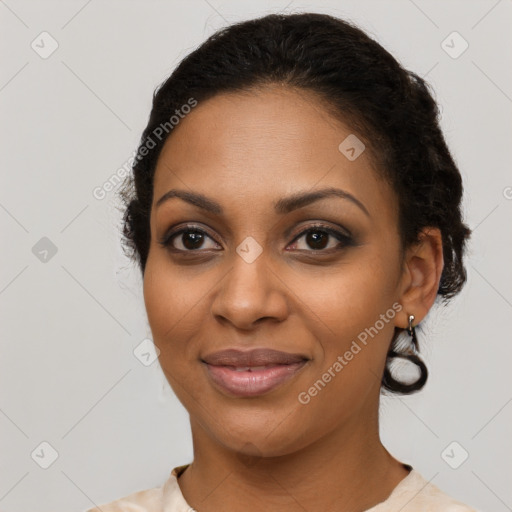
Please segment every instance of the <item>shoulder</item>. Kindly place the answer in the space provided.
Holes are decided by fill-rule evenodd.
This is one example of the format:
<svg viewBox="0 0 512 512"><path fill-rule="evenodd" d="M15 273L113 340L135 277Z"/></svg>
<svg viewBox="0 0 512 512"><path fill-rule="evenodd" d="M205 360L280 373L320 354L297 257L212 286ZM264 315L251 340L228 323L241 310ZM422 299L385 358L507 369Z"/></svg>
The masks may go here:
<svg viewBox="0 0 512 512"><path fill-rule="evenodd" d="M382 509L376 508L375 512L385 512L388 510L387 505L391 507L389 510L394 510L396 506L403 512L429 512L433 510L440 512L478 512L478 511L450 496L443 491L438 487L423 477L421 473L413 469L410 473L395 489L386 502L382 503Z"/></svg>
<svg viewBox="0 0 512 512"><path fill-rule="evenodd" d="M163 496L162 487L155 487L155 488L144 490L132 493L124 497L95 507L87 510L84 512L155 512L163 510Z"/></svg>
<svg viewBox="0 0 512 512"><path fill-rule="evenodd" d="M104 504L98 505L85 511L86 512L161 512L182 511L189 512L193 510L186 502L181 493L177 480L178 475L187 468L189 464L175 467L166 481L162 486L135 492L124 497Z"/></svg>

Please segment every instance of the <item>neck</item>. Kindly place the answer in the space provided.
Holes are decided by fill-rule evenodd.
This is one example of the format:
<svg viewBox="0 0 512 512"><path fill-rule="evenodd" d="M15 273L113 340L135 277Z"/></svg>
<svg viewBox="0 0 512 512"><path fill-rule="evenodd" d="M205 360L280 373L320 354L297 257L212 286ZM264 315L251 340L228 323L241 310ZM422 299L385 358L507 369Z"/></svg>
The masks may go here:
<svg viewBox="0 0 512 512"><path fill-rule="evenodd" d="M392 457L382 444L378 434L378 420L375 416L372 421L353 421L344 425L340 430L321 436L319 440L289 454L275 457L261 457L236 453L219 444L199 425L191 421L195 457L193 462L179 478L179 484L185 499L194 509L203 512L228 512L239 510L250 512L264 510L270 512L291 512L309 510L316 510L344 512L357 510L364 511L385 500L396 486L408 473L401 463Z"/></svg>

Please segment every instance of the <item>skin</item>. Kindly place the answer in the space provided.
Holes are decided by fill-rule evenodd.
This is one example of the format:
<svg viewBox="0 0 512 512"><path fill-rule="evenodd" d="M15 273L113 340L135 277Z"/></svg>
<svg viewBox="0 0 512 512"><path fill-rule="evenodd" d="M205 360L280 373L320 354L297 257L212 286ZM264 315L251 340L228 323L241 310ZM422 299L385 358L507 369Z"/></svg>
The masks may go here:
<svg viewBox="0 0 512 512"><path fill-rule="evenodd" d="M408 249L401 266L397 213L398 203L394 192L374 169L369 147L352 162L337 147L353 130L330 116L313 93L273 85L263 89L218 95L197 105L172 132L161 152L155 174L151 226L151 244L144 279L144 300L160 364L172 389L189 413L195 459L177 481L187 502L199 512L225 511L363 511L385 500L409 471L384 448L379 437L378 409L382 371L395 327L407 328L409 314L415 314L414 326L424 318L435 300L443 265L440 230L427 228L418 244ZM207 354L234 346L246 348L266 347L306 355L311 360L293 379L267 394L251 398L230 396L214 388L200 359ZM403 307L307 405L299 402L298 395L310 388L365 329L373 325L396 302ZM328 187L340 188L354 195L366 208L369 215L351 201L335 197L320 200L285 214L276 213L272 205L282 197ZM176 197L156 206L157 200L172 188L203 194L221 204L224 214L211 214ZM180 255L157 243L174 226L183 227L186 222L208 233L196 250L185 233L174 237L173 247L189 253ZM353 235L354 244L346 245L330 235L319 250L304 230L318 222ZM235 250L249 236L256 240L263 252L249 264Z"/></svg>

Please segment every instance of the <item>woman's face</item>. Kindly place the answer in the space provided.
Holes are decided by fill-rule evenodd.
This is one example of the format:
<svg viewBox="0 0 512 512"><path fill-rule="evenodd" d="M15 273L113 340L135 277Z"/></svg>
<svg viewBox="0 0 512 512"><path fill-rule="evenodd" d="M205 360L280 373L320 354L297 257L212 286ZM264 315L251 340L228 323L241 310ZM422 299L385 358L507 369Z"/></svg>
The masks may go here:
<svg viewBox="0 0 512 512"><path fill-rule="evenodd" d="M174 129L161 152L155 175L151 223L151 243L144 279L144 297L154 341L160 352L159 361L169 383L189 413L194 428L225 448L270 456L288 454L349 426L364 429L376 417L382 370L397 319L401 274L396 196L372 169L368 152L356 144L350 129L329 116L312 94L273 87L260 92L223 94L197 105ZM217 352L233 348L245 354L256 347L297 355L288 360L262 353L247 360L210 357ZM300 200L325 189L340 190L338 194ZM171 190L180 192L158 203ZM159 243L167 236L168 247ZM169 237L184 228L189 231Z"/></svg>

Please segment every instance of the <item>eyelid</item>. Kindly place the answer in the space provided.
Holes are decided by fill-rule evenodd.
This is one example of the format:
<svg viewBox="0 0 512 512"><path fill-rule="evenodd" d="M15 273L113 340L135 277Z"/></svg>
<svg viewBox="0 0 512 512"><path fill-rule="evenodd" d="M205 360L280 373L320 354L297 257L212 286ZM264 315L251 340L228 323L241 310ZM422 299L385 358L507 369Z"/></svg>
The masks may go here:
<svg viewBox="0 0 512 512"><path fill-rule="evenodd" d="M301 227L297 228L297 233L294 237L292 241L295 241L298 237L302 236L311 230L317 228L325 231L329 233L334 236L339 236L343 237L347 239L353 239L353 235L351 233L348 229L338 225L334 227L322 221L310 221L312 224L301 225ZM287 230L286 234L285 232L286 237L290 236L290 231L292 230Z"/></svg>

